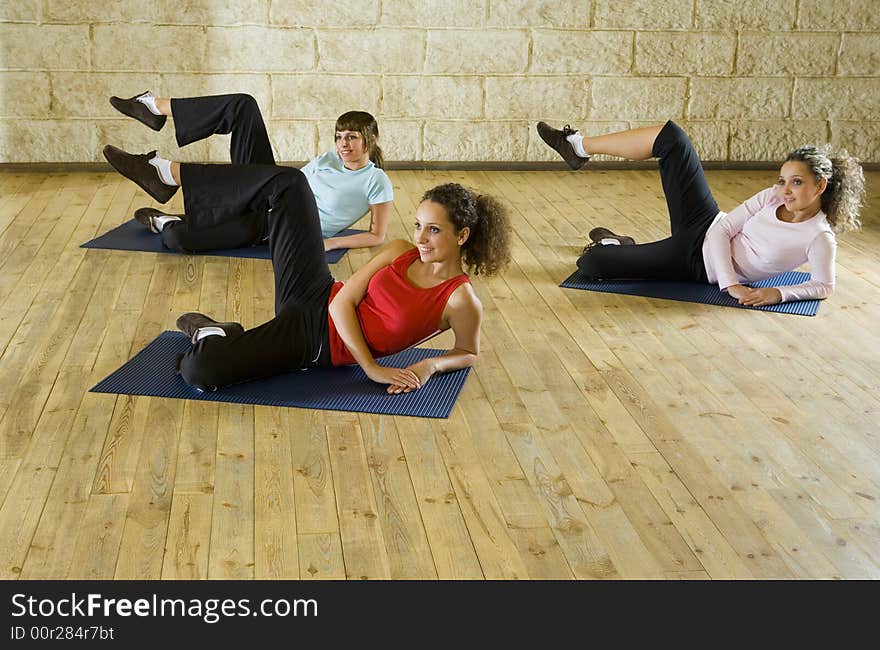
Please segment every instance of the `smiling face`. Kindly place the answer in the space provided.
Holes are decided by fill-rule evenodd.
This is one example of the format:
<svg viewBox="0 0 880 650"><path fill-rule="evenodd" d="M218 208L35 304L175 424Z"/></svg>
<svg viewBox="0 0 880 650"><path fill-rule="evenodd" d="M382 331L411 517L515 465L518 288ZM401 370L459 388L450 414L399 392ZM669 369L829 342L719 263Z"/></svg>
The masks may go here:
<svg viewBox="0 0 880 650"><path fill-rule="evenodd" d="M337 153L343 161L346 168L351 169L358 169L364 167L369 160L369 152L366 147L363 135L357 131L336 131L335 136L335 145Z"/></svg>
<svg viewBox="0 0 880 650"><path fill-rule="evenodd" d="M782 165L776 187L777 194L783 201L788 211L792 213L817 212L821 209L821 195L828 183L824 178L818 183L805 162L791 160Z"/></svg>
<svg viewBox="0 0 880 650"><path fill-rule="evenodd" d="M461 249L469 234L469 229L465 228L459 231L449 217L446 209L440 204L426 199L418 207L414 226L413 241L418 248L421 261L425 263L433 263L449 261L460 261Z"/></svg>

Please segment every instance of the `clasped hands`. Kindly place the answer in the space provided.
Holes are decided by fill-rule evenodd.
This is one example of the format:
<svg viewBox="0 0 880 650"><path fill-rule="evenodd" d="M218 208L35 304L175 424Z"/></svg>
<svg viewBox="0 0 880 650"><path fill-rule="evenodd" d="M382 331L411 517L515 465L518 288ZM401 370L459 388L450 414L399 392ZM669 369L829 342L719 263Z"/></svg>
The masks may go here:
<svg viewBox="0 0 880 650"><path fill-rule="evenodd" d="M751 306L760 306L776 304L782 302L782 295L779 289L771 287L767 288L753 288L742 285L733 285L727 288L728 293L742 305Z"/></svg>
<svg viewBox="0 0 880 650"><path fill-rule="evenodd" d="M387 393L392 394L407 393L419 389L425 385L432 375L434 371L432 366L431 359L424 359L405 368L384 367L377 364L365 371L368 377L375 382L387 385Z"/></svg>

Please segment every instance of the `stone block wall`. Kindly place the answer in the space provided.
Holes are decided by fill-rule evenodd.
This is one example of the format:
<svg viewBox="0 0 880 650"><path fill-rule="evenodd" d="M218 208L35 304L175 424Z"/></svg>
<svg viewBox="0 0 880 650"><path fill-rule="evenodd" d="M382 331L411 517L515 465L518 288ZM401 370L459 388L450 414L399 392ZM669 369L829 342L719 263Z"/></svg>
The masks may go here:
<svg viewBox="0 0 880 650"><path fill-rule="evenodd" d="M222 137L178 151L169 126L159 135L116 114L106 101L109 95L129 96L149 88L160 97L247 91L260 102L279 161L302 161L331 146L334 116L349 109L365 109L377 115L388 161L542 161L555 159L534 133L534 122L571 123L589 134L674 119L692 131L699 151L708 161L773 161L797 144L823 140L846 148L867 162L880 162L880 14L875 0L555 0L353 0L330 4L295 0L0 0L0 162L99 162L101 145L108 142L134 150L154 148L182 160L224 160L228 142Z"/></svg>

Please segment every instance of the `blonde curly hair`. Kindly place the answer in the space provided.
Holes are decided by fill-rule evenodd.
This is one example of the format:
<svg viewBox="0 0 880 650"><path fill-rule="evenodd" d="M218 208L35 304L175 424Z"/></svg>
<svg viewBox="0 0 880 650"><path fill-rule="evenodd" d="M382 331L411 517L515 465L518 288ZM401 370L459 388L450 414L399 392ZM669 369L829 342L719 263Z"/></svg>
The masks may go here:
<svg viewBox="0 0 880 650"><path fill-rule="evenodd" d="M821 208L830 224L835 230L842 231L858 230L861 226L859 215L865 192L865 182L864 173L859 161L844 150L834 153L827 146L823 147L808 145L797 149L788 154L785 161L799 161L805 164L818 182L827 178L827 186L821 197Z"/></svg>

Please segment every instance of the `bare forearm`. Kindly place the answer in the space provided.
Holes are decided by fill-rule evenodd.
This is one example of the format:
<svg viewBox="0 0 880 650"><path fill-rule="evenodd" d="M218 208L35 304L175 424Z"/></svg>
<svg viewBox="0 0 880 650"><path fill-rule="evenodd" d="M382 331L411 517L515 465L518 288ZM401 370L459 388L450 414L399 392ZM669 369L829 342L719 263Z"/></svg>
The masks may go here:
<svg viewBox="0 0 880 650"><path fill-rule="evenodd" d="M426 358L406 368L418 379L418 384L409 388L398 382L393 382L389 389L390 393L408 392L412 388L420 388L428 382L433 375L470 367L475 363L477 355L471 352L459 349L453 349L445 354L437 357Z"/></svg>
<svg viewBox="0 0 880 650"><path fill-rule="evenodd" d="M443 373L470 367L474 365L477 359L477 354L464 350L458 349L453 349L443 355L428 359L429 364L432 374Z"/></svg>
<svg viewBox="0 0 880 650"><path fill-rule="evenodd" d="M377 246L383 244L385 240L385 236L370 232L366 232L340 237L332 237L325 240L325 249L326 251L342 248L361 248Z"/></svg>

